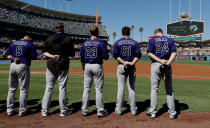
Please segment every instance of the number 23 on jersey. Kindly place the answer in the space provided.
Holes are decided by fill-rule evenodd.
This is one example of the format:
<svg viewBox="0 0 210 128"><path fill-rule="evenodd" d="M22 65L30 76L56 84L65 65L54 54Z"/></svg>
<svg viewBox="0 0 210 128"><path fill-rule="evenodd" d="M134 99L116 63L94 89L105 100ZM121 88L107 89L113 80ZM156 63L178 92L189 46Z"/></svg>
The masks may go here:
<svg viewBox="0 0 210 128"><path fill-rule="evenodd" d="M86 52L85 57L88 58L97 58L97 48L95 47L86 47L85 50L85 54Z"/></svg>

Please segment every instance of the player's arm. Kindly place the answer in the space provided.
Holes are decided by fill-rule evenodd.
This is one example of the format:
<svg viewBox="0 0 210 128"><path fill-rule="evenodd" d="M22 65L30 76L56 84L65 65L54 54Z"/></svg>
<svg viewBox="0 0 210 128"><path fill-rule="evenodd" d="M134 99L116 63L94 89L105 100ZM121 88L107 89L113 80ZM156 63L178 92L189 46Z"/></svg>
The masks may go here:
<svg viewBox="0 0 210 128"><path fill-rule="evenodd" d="M101 44L102 54L103 59L108 60L109 58L109 53L107 47L107 43L106 45L103 41L102 45L103 44L102 46Z"/></svg>
<svg viewBox="0 0 210 128"><path fill-rule="evenodd" d="M178 53L174 52L172 53L171 54L171 55L167 63L167 65L170 65L174 60L177 54Z"/></svg>
<svg viewBox="0 0 210 128"><path fill-rule="evenodd" d="M53 55L48 52L44 52L43 55L50 58L55 60L59 60L60 59L60 55Z"/></svg>
<svg viewBox="0 0 210 128"><path fill-rule="evenodd" d="M81 65L84 72L85 68L84 56L81 56Z"/></svg>
<svg viewBox="0 0 210 128"><path fill-rule="evenodd" d="M129 65L133 66L134 65L138 62L139 58L135 57L132 62L129 62Z"/></svg>
<svg viewBox="0 0 210 128"><path fill-rule="evenodd" d="M152 58L154 60L161 63L161 64L165 64L168 62L165 60L163 60L159 58L153 54L156 50L155 45L154 47L154 42L151 41L153 40L149 40L148 46L147 49L148 56Z"/></svg>
<svg viewBox="0 0 210 128"><path fill-rule="evenodd" d="M82 46L80 50L80 55L81 59L80 57L81 65L84 72L85 69L85 63L84 58L85 60L85 54L84 45L82 43Z"/></svg>
<svg viewBox="0 0 210 128"><path fill-rule="evenodd" d="M173 40L172 43L172 44L170 48L171 50L171 55L167 63L167 65L170 65L174 60L177 54L176 46Z"/></svg>
<svg viewBox="0 0 210 128"><path fill-rule="evenodd" d="M128 62L123 60L119 57L119 53L118 49L117 42L116 42L113 48L113 52L111 53L113 53L113 57L120 63L124 65L128 65Z"/></svg>
<svg viewBox="0 0 210 128"><path fill-rule="evenodd" d="M12 56L13 55L9 55L6 57L10 60L11 60L16 63L19 63L19 59Z"/></svg>
<svg viewBox="0 0 210 128"><path fill-rule="evenodd" d="M148 52L148 56L155 60L156 61L161 63L162 64L166 64L167 62L167 61L159 58L152 53L150 52Z"/></svg>
<svg viewBox="0 0 210 128"><path fill-rule="evenodd" d="M139 44L136 42L135 51L135 53L133 61L129 63L131 65L135 65L141 57L141 52Z"/></svg>
<svg viewBox="0 0 210 128"><path fill-rule="evenodd" d="M43 55L47 57L55 60L59 60L60 59L60 55L53 55L48 52L49 50L49 46L48 46L50 39L48 39L44 42L43 47Z"/></svg>
<svg viewBox="0 0 210 128"><path fill-rule="evenodd" d="M67 51L69 56L74 57L75 55L75 51L73 42L68 38L66 38L65 43L67 44L65 48L65 51Z"/></svg>
<svg viewBox="0 0 210 128"><path fill-rule="evenodd" d="M128 65L130 63L127 61L122 60L120 57L117 57L116 60L122 64L124 65Z"/></svg>
<svg viewBox="0 0 210 128"><path fill-rule="evenodd" d="M31 47L31 58L34 60L38 59L37 58L37 54L35 46L32 44Z"/></svg>
<svg viewBox="0 0 210 128"><path fill-rule="evenodd" d="M11 43L6 52L5 55L7 55L7 59L10 60L11 60L16 63L20 62L19 61L19 59L12 56L12 51L13 43Z"/></svg>

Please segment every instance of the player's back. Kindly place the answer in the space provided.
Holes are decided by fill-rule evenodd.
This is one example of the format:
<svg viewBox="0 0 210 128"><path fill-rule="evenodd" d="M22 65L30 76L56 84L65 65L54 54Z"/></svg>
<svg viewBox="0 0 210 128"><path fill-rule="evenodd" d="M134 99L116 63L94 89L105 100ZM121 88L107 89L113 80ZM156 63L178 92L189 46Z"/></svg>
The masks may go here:
<svg viewBox="0 0 210 128"><path fill-rule="evenodd" d="M105 59L108 54L107 48L105 43L99 39L98 38L90 39L92 38L88 39L82 44L82 47L80 53L81 57L83 57L85 63L96 64L94 63L101 64L103 63L103 59Z"/></svg>
<svg viewBox="0 0 210 128"><path fill-rule="evenodd" d="M56 54L61 56L62 58L65 57L65 59L68 59L69 56L74 56L74 49L72 41L63 34L59 34L55 33L57 34L53 35L48 38L47 39L44 44L45 50L46 51L50 53L51 54Z"/></svg>
<svg viewBox="0 0 210 128"><path fill-rule="evenodd" d="M27 65L30 65L31 63L32 56L33 57L37 56L37 55L36 51L32 43L26 40L22 39L23 40L18 40L12 43L9 48L8 51L9 53L8 54L12 55L14 57L19 59L21 61L19 62Z"/></svg>
<svg viewBox="0 0 210 128"><path fill-rule="evenodd" d="M165 36L156 36L156 37L150 40L148 44L148 49L147 51L152 53L158 57L159 58L168 60L172 52L176 50L176 47L174 41L172 39Z"/></svg>
<svg viewBox="0 0 210 128"><path fill-rule="evenodd" d="M116 56L118 56L125 61L132 61L134 58L136 53L139 52L140 52L140 48L137 42L134 40L130 38L124 38L124 37L120 39L115 43L113 51L113 54L119 54Z"/></svg>

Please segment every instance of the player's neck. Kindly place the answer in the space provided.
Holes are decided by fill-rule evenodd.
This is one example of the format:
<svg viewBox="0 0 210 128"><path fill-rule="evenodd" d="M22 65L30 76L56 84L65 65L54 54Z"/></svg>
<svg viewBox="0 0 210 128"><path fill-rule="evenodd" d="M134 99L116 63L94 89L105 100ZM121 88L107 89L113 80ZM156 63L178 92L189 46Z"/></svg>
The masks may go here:
<svg viewBox="0 0 210 128"><path fill-rule="evenodd" d="M129 36L124 36L126 35L122 36L125 38L129 38Z"/></svg>
<svg viewBox="0 0 210 128"><path fill-rule="evenodd" d="M94 36L91 36L91 39L96 39L98 37Z"/></svg>
<svg viewBox="0 0 210 128"><path fill-rule="evenodd" d="M158 34L155 36L159 36L162 37L164 35L162 34Z"/></svg>

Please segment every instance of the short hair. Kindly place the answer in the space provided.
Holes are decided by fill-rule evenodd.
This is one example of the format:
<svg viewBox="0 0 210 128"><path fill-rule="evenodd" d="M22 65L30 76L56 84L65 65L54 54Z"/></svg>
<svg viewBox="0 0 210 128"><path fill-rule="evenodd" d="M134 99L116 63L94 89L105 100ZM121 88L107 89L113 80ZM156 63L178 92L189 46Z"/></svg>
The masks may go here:
<svg viewBox="0 0 210 128"><path fill-rule="evenodd" d="M64 24L62 22L58 22L55 26L56 32L59 32L64 33Z"/></svg>
<svg viewBox="0 0 210 128"><path fill-rule="evenodd" d="M29 41L32 41L32 39L30 35L25 35L23 38Z"/></svg>
<svg viewBox="0 0 210 128"><path fill-rule="evenodd" d="M125 25L122 29L122 35L125 36L130 36L130 27L126 26Z"/></svg>
<svg viewBox="0 0 210 128"><path fill-rule="evenodd" d="M159 32L163 34L163 30L160 28L156 28L158 29L155 29L154 33L158 33Z"/></svg>
<svg viewBox="0 0 210 128"><path fill-rule="evenodd" d="M94 25L90 27L90 32L92 36L98 36L99 32L99 30L97 26Z"/></svg>

